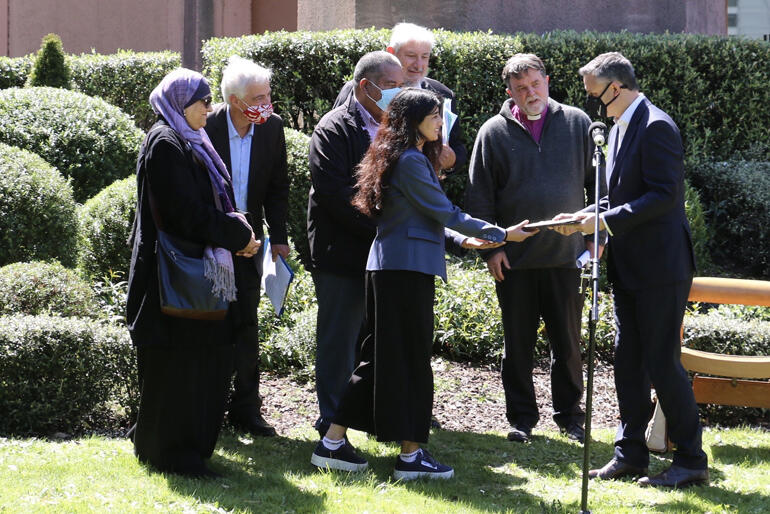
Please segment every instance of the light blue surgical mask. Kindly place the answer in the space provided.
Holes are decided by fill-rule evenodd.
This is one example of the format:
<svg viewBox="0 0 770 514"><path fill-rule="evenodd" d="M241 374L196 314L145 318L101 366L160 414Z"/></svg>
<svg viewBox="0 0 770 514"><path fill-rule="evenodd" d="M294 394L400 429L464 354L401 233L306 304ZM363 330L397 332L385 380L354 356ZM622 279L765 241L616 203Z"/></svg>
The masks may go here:
<svg viewBox="0 0 770 514"><path fill-rule="evenodd" d="M381 110L385 111L392 100L401 90L402 88L398 87L387 89L382 89L373 82L369 82L376 87L381 92L381 96L380 100L374 100L371 96L367 95Z"/></svg>

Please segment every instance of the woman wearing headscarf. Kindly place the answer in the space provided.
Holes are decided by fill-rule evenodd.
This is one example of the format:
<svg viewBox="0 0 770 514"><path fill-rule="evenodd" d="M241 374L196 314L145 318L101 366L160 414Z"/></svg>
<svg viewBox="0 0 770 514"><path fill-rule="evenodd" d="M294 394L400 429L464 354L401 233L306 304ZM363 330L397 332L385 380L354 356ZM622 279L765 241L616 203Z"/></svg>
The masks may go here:
<svg viewBox="0 0 770 514"><path fill-rule="evenodd" d="M467 215L449 201L441 187L436 171L442 146L441 136L442 120L439 98L431 91L409 88L398 93L391 102L375 137L357 170L357 191L352 204L377 221L377 234L370 248L366 270L366 336L360 349L360 364L353 373L330 428L314 450L311 461L317 467L353 471L365 470L368 462L356 453L345 437L348 427L376 434L378 441L398 441L402 451L396 459L394 477L400 481L422 477L447 479L454 475L453 468L435 460L423 446L428 440L433 400L433 378L430 361L433 342L435 275L446 280L445 242L468 248L491 248L509 241L521 241L534 234L523 229L528 220L505 229Z"/></svg>
<svg viewBox="0 0 770 514"><path fill-rule="evenodd" d="M223 417L233 363L233 351L231 335L232 308L224 320L218 321L175 317L161 313L156 248L159 229L170 235L202 246L208 277L212 278L212 293L228 301L235 301L237 283L233 266L233 255L253 256L260 247L243 216L234 212L231 182L226 168L203 129L210 108L211 94L208 82L197 72L181 68L169 73L151 93L150 104L159 117L142 144L137 165L137 208L131 237L132 251L128 282L127 321L132 340L136 346L141 398L133 438L137 458L161 471L197 476L217 476L204 463L212 455Z"/></svg>

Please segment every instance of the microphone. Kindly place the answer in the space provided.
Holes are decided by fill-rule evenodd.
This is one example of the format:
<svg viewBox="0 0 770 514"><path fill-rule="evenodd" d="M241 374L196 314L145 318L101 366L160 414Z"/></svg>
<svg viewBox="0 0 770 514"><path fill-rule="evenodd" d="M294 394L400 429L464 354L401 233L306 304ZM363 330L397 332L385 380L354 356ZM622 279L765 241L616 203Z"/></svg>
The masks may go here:
<svg viewBox="0 0 770 514"><path fill-rule="evenodd" d="M598 121L594 121L590 126L588 130L590 135L596 146L604 146L606 142L605 136L606 128L607 128L605 124Z"/></svg>

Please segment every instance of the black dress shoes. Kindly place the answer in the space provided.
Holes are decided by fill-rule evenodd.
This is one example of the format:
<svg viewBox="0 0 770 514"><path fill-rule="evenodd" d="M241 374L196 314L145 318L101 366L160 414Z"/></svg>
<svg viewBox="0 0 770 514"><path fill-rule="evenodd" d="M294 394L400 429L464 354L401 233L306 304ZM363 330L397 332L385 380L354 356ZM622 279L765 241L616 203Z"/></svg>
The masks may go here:
<svg viewBox="0 0 770 514"><path fill-rule="evenodd" d="M599 469L593 469L589 471L589 478L593 479L596 478L604 480L612 480L627 477L645 477L648 473L648 469L631 465L614 458L603 467Z"/></svg>
<svg viewBox="0 0 770 514"><path fill-rule="evenodd" d="M230 423L237 429L248 433L256 437L271 437L276 436L276 430L270 425L266 421L259 413L254 416L248 418L234 417L230 416Z"/></svg>
<svg viewBox="0 0 770 514"><path fill-rule="evenodd" d="M582 426L576 423L571 423L568 425L560 428L561 433L567 436L568 439L576 441L580 443L584 443L585 439L585 432Z"/></svg>
<svg viewBox="0 0 770 514"><path fill-rule="evenodd" d="M525 443L530 441L531 437L531 428L519 425L515 425L512 429L507 436L507 440L515 442L521 442Z"/></svg>
<svg viewBox="0 0 770 514"><path fill-rule="evenodd" d="M668 469L654 476L646 476L639 479L638 483L643 486L664 487L680 489L696 485L708 485L709 481L708 469L690 469L675 465L671 465Z"/></svg>

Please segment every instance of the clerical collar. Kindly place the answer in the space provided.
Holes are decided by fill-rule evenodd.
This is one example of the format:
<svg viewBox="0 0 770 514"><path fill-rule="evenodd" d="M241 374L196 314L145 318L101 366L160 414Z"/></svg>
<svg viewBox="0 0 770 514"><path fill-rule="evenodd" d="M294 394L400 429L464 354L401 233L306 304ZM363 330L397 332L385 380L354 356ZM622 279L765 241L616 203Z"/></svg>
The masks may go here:
<svg viewBox="0 0 770 514"><path fill-rule="evenodd" d="M540 113L536 115L531 115L527 114L526 116L528 120L533 121L539 120L541 118L542 114L543 113Z"/></svg>

